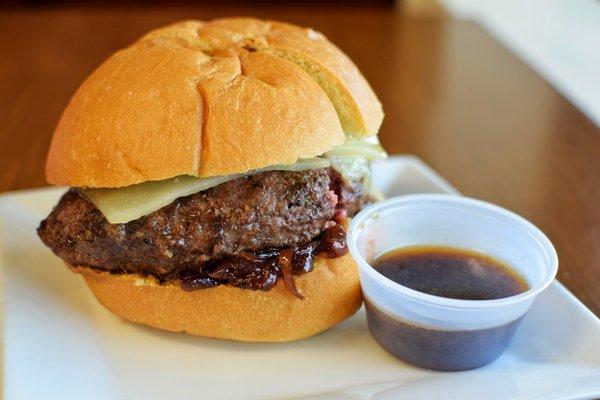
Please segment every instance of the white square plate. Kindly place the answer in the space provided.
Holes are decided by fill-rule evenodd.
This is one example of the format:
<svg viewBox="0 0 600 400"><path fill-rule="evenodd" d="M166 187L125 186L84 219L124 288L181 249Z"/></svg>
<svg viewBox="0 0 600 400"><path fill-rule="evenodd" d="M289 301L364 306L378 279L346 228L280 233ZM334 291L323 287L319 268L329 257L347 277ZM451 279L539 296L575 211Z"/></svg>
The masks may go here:
<svg viewBox="0 0 600 400"><path fill-rule="evenodd" d="M245 344L165 332L122 321L98 305L79 277L69 271L38 239L34 229L55 204L62 193L61 189L41 189L5 195L0 200L0 249L2 273L3 334L3 387L5 399L137 399L196 398L261 399L306 397L329 399L518 399L567 399L600 397L600 321L557 281L540 296L525 319L506 353L493 363L478 370L456 373L433 372L416 368L395 359L380 348L368 334L363 309L347 321L326 332L300 342L284 344ZM375 182L388 196L419 192L458 192L416 157L395 157L375 167Z"/></svg>

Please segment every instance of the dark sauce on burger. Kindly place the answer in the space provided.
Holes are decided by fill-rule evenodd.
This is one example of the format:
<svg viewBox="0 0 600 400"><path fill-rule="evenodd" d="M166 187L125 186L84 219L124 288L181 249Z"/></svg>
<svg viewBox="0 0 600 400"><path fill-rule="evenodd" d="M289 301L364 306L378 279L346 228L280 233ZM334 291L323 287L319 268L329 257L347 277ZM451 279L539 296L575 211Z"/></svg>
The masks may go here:
<svg viewBox="0 0 600 400"><path fill-rule="evenodd" d="M504 298L522 293L529 289L527 282L514 270L500 261L482 254L461 249L433 246L420 246L403 248L384 254L372 263L373 268L395 282L407 287L424 293L447 298L467 300L488 300ZM396 357L425 368L451 371L472 369L482 366L496 359L505 349L521 321L521 317L502 325L483 329L469 330L444 330L418 325L391 315L366 298L365 300L369 329L379 344Z"/></svg>
<svg viewBox="0 0 600 400"><path fill-rule="evenodd" d="M334 224L323 231L317 239L304 245L286 249L268 249L256 252L244 252L238 255L207 263L200 269L190 269L185 271L179 276L181 289L188 291L193 291L225 284L247 289L267 291L273 288L276 284L278 279L282 279L286 289L296 297L303 298L295 287L294 276L312 271L314 260L317 255L329 258L339 257L347 253L346 236L343 227L339 224Z"/></svg>

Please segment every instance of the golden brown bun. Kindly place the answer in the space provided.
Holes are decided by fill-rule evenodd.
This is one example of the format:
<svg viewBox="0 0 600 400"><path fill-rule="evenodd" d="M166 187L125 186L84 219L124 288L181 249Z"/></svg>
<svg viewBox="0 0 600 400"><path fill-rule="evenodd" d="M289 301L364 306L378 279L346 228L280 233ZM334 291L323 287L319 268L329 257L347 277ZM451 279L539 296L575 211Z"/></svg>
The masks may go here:
<svg viewBox="0 0 600 400"><path fill-rule="evenodd" d="M297 340L314 335L329 328L354 314L361 305L362 297L356 264L349 253L344 256L332 259L316 257L313 271L295 278L296 286L306 299L301 300L290 294L281 281L270 292L256 291L226 286L221 286L189 292L183 291L177 284L159 285L154 278L144 278L134 274L114 275L104 272L97 272L85 267L71 269L81 274L98 301L109 310L125 319L165 330L203 336L252 342L279 342Z"/></svg>
<svg viewBox="0 0 600 400"><path fill-rule="evenodd" d="M374 135L379 128L383 117L381 105L367 82L349 58L319 33L292 25L249 18L232 18L208 22L192 21L178 23L151 32L130 46L112 55L79 88L63 113L52 140L46 167L47 180L53 184L76 187L119 187L151 180L160 180L179 175L210 176L240 173L274 164L290 164L298 159L320 155L345 141L343 131L356 136Z"/></svg>

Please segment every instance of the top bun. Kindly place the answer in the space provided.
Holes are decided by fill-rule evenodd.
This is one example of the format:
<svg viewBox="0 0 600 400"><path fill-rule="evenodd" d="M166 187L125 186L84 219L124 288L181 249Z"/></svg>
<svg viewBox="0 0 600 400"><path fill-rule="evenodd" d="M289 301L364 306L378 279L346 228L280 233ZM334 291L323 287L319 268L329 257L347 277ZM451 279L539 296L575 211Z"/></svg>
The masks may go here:
<svg viewBox="0 0 600 400"><path fill-rule="evenodd" d="M318 32L284 23L246 18L230 18L207 22L185 21L152 31L130 46L114 54L87 78L74 95L59 121L51 144L46 167L47 180L52 184L76 187L119 187L154 180L161 180L184 174L203 177L245 172L270 165L294 163L297 159L317 156L344 142L344 134L358 137L376 134L383 119L381 105L370 86L350 59Z"/></svg>

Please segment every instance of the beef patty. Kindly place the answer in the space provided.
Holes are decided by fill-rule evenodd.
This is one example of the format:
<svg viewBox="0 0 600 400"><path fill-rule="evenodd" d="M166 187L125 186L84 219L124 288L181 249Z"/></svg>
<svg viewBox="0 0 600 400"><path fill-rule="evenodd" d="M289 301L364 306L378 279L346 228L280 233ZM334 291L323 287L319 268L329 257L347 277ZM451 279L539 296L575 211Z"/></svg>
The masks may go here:
<svg viewBox="0 0 600 400"><path fill-rule="evenodd" d="M128 272L154 276L163 281L192 273L196 276L215 269L215 261L231 260L241 254L256 253L260 255L269 249L301 248L310 245L316 250L315 240L321 237L322 232L333 225L331 221L340 206L353 211L363 202L362 191L341 184L336 172L321 169L298 172L270 171L230 181L202 192L182 198L148 215L124 224L110 224L92 202L74 188L68 191L38 229L38 233L44 243L69 264L94 268L116 273ZM207 286L224 282L213 279ZM224 283L235 284L231 276ZM343 198L344 202L338 205L337 198Z"/></svg>

